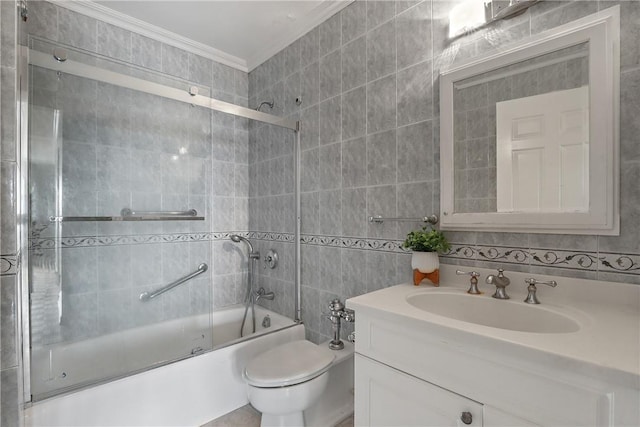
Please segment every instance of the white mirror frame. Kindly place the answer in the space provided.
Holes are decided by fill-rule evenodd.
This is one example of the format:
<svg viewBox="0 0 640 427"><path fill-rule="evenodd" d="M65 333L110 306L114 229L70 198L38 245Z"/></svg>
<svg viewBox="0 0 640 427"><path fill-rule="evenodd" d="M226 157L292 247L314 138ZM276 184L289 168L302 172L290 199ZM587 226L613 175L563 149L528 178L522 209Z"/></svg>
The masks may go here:
<svg viewBox="0 0 640 427"><path fill-rule="evenodd" d="M537 233L619 235L619 44L619 5L605 10L529 38L490 56L474 59L440 73L441 143L440 171L441 177L441 230L511 231ZM453 105L454 83L489 71L578 44L588 41L589 51L589 120L590 132L589 177L589 212L583 213L455 213L454 208L454 119Z"/></svg>

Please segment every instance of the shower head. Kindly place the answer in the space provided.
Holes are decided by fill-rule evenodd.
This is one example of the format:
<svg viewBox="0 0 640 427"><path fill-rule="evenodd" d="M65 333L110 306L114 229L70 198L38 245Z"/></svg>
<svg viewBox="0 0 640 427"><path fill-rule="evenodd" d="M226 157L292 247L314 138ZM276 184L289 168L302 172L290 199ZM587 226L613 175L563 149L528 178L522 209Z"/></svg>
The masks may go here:
<svg viewBox="0 0 640 427"><path fill-rule="evenodd" d="M243 237L236 234L233 234L229 236L232 241L236 243L243 242L247 245L249 250L249 254L252 255L255 253L252 245L251 242L247 239Z"/></svg>
<svg viewBox="0 0 640 427"><path fill-rule="evenodd" d="M270 109L273 109L274 105L274 101L264 101L259 104L259 105L256 109L256 111L260 111L260 110L263 105L267 105Z"/></svg>

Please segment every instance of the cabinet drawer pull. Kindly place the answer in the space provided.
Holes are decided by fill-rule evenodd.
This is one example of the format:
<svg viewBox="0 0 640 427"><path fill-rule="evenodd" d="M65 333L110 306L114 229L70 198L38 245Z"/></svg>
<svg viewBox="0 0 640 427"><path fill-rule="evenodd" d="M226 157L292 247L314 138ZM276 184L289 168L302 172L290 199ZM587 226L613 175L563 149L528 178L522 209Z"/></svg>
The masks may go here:
<svg viewBox="0 0 640 427"><path fill-rule="evenodd" d="M470 412L466 411L461 413L461 417L460 418L463 423L467 425L471 424L473 420L472 415Z"/></svg>

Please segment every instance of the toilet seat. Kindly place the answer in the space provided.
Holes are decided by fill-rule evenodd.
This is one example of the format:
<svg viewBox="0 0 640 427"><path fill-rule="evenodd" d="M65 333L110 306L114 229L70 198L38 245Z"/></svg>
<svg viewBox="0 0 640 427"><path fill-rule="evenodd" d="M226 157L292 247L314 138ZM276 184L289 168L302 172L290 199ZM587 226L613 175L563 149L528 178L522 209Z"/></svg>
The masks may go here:
<svg viewBox="0 0 640 427"><path fill-rule="evenodd" d="M243 373L244 378L248 384L255 387L268 388L283 387L301 383L317 377L329 369L335 357L330 351L305 340L291 342L272 349L256 357L248 364Z"/></svg>

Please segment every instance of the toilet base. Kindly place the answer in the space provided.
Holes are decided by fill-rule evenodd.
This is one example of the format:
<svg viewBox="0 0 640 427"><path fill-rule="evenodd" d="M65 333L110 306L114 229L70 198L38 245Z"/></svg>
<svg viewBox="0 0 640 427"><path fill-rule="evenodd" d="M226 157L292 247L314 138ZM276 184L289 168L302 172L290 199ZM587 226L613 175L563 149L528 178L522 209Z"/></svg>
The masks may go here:
<svg viewBox="0 0 640 427"><path fill-rule="evenodd" d="M261 427L297 427L304 426L304 420L302 411L298 412L294 412L289 414L282 414L278 415L270 414L263 413L261 419Z"/></svg>

